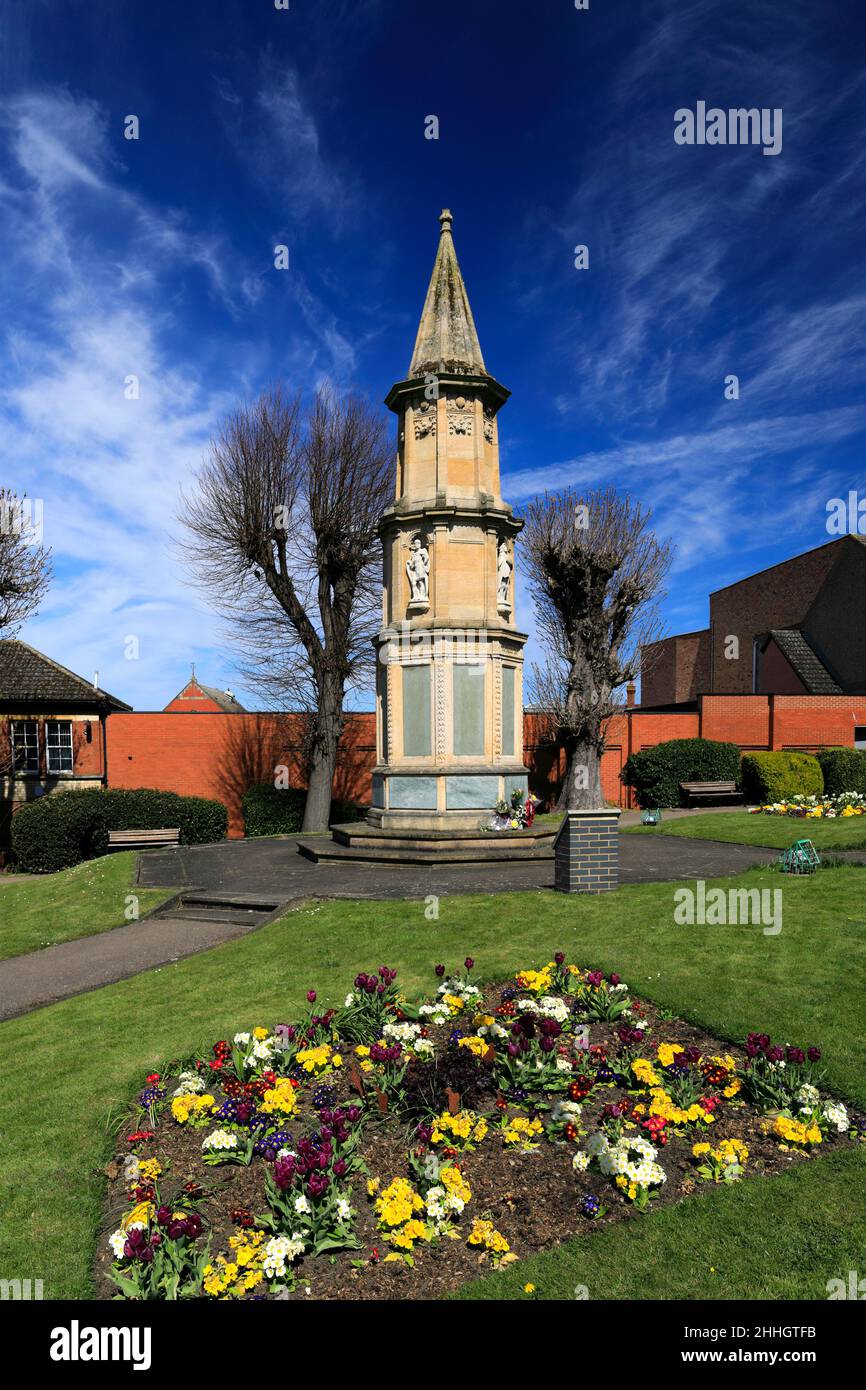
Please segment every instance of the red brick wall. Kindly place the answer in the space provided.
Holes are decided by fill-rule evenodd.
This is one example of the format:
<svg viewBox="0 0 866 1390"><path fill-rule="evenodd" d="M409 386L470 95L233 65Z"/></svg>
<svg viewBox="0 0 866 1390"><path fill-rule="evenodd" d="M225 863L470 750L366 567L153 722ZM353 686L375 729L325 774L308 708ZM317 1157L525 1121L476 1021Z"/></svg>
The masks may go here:
<svg viewBox="0 0 866 1390"><path fill-rule="evenodd" d="M712 740L733 742L745 749L765 749L770 747L769 726L770 697L763 695L747 695L735 697L714 695L706 695L701 702L700 736Z"/></svg>
<svg viewBox="0 0 866 1390"><path fill-rule="evenodd" d="M230 836L237 837L243 833L241 802L244 790L255 782L272 782L277 765L288 766L291 786L304 786L299 719L290 715L219 713L170 713L114 713L108 720L108 780L111 787L150 787L223 800L229 809ZM606 750L602 762L602 790L609 801L626 806L629 794L618 778L628 754L676 738L702 737L737 743L742 749L853 745L855 724L866 725L866 697L834 696L704 696L698 711L651 713L636 709L615 717L608 725ZM334 796L363 803L369 798L369 775L375 762L375 715L350 714L343 739ZM555 800L565 768L565 752L549 737L543 719L527 713L524 722L524 744L531 789L546 801Z"/></svg>
<svg viewBox="0 0 866 1390"><path fill-rule="evenodd" d="M691 702L701 693L709 688L710 629L675 635L642 648L641 704L649 706Z"/></svg>
<svg viewBox="0 0 866 1390"><path fill-rule="evenodd" d="M85 719L72 718L73 775L80 777L101 777L103 772L102 761L102 733L99 715L95 714ZM0 716L0 773L5 773L12 765L10 726L11 721L21 719L35 719L39 726L39 741L41 770L44 777L46 768L46 740L45 729L46 723L55 722L40 714L30 714L26 712ZM86 729L88 723L91 730L91 741L87 742ZM62 713L56 717L62 721L64 717Z"/></svg>
<svg viewBox="0 0 866 1390"><path fill-rule="evenodd" d="M128 788L147 787L221 799L228 807L230 836L243 834L241 800L248 785L274 781L276 766L287 766L291 786L304 786L301 746L302 723L297 716L273 714L189 713L160 713L113 714L108 722L108 765L110 786ZM369 796L369 773L375 762L375 717L372 713L351 715L341 745L340 763L335 783L336 798L362 801Z"/></svg>
<svg viewBox="0 0 866 1390"><path fill-rule="evenodd" d="M866 726L866 695L821 696L807 695L783 696L773 696L772 715L772 747L777 748L802 748L808 750L824 746L853 746L855 725Z"/></svg>

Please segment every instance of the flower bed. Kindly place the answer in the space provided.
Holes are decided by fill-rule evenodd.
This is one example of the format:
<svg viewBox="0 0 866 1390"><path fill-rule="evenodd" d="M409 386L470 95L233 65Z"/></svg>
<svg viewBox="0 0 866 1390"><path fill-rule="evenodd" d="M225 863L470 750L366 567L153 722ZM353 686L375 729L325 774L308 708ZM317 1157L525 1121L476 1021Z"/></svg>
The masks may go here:
<svg viewBox="0 0 866 1390"><path fill-rule="evenodd" d="M810 796L795 796L779 802L750 808L750 814L759 814L807 819L818 819L849 818L866 814L866 796L856 792L845 792L834 795Z"/></svg>
<svg viewBox="0 0 866 1390"><path fill-rule="evenodd" d="M358 975L342 1009L316 1012L313 990L305 1018L216 1041L208 1055L176 1061L147 1077L109 1173L107 1229L95 1263L100 1296L134 1298L404 1298L437 1296L476 1275L613 1221L638 1218L656 1204L678 1200L705 1184L736 1182L746 1175L767 1176L866 1134L866 1122L823 1093L819 1049L775 1045L767 1035L753 1034L735 1050L637 1000L617 976L579 969L560 956L501 985L474 985L472 961L450 976L438 965L436 993L417 1005L401 997L393 970Z"/></svg>

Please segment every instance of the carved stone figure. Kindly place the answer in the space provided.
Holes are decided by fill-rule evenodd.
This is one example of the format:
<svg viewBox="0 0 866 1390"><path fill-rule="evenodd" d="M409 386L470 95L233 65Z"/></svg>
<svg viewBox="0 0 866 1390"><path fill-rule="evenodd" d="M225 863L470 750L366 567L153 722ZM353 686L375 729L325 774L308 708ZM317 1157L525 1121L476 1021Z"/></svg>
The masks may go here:
<svg viewBox="0 0 866 1390"><path fill-rule="evenodd" d="M412 538L406 568L410 586L412 603L427 603L429 599L429 551L422 537L419 533Z"/></svg>
<svg viewBox="0 0 866 1390"><path fill-rule="evenodd" d="M415 439L421 439L429 435L436 435L436 408L430 401L422 401L417 407L414 418Z"/></svg>
<svg viewBox="0 0 866 1390"><path fill-rule="evenodd" d="M503 608L510 608L510 589L512 566L508 542L504 539L499 542L497 557L498 593L498 607Z"/></svg>

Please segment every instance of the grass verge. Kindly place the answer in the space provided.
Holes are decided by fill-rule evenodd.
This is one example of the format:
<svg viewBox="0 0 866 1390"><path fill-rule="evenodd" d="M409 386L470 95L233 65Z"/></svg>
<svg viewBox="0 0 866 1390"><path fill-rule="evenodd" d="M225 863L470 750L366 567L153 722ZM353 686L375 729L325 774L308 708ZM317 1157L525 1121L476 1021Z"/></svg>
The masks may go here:
<svg viewBox="0 0 866 1390"><path fill-rule="evenodd" d="M662 834L699 839L706 839L783 849L804 838L810 839L818 850L866 850L866 817L823 819L802 819L744 812L707 813L675 820L663 820L659 827L636 825L623 828L623 833L646 835Z"/></svg>
<svg viewBox="0 0 866 1390"><path fill-rule="evenodd" d="M103 1188L100 1167L112 1153L107 1116L130 1097L147 1069L241 1027L278 1022L303 1012L305 990L315 985L321 1006L340 1003L355 972L386 962L399 969L402 986L410 995L433 986L432 963L456 964L471 952L485 978L502 978L521 966L546 961L557 948L582 963L620 972L635 992L734 1041L756 1027L786 1041L819 1044L825 1052L828 1087L843 1098L865 1106L863 969L866 962L866 919L862 869L840 868L784 883L784 926L778 937L765 937L759 927L677 927L673 925L674 884L646 884L591 900L544 893L442 897L437 922L425 919L425 902L328 901L300 908L257 932L205 953L1 1024L0 1109L4 1115L0 1199L5 1216L0 1237L0 1276L43 1278L46 1297L87 1298ZM848 1205L849 1226L866 1239L866 1219L851 1199L851 1170L826 1167L826 1181ZM720 885L779 888L779 876L755 870ZM750 1236L774 1247L776 1219L772 1212ZM676 1220L701 1224L706 1206L695 1199ZM799 1237L806 1243L815 1236L804 1224ZM639 1283L640 1265L634 1265L632 1289ZM648 1217L649 1230L663 1213ZM688 1237L700 1249L699 1233Z"/></svg>
<svg viewBox="0 0 866 1390"><path fill-rule="evenodd" d="M122 925L129 894L136 895L139 917L172 895L169 890L134 887L135 852L122 852L85 862L65 871L0 886L0 960L78 938L100 933Z"/></svg>

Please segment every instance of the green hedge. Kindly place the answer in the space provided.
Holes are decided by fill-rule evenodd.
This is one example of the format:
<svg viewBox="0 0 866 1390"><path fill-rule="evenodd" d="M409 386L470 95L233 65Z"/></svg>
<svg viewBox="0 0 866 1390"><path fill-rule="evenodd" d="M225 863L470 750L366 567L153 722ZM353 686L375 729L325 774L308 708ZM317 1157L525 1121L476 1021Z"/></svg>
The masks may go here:
<svg viewBox="0 0 866 1390"><path fill-rule="evenodd" d="M70 790L44 797L25 806L14 815L11 828L12 850L17 866L25 872L48 872L70 867L84 860L105 854L108 850L108 831L115 830L180 828L181 844L209 843L225 838L227 827L227 808L219 801L148 789L134 790Z"/></svg>
<svg viewBox="0 0 866 1390"><path fill-rule="evenodd" d="M640 808L679 806L685 800L679 789L680 782L732 780L739 783L740 771L740 750L736 744L696 738L670 740L633 754L627 760L622 771L622 782L634 788Z"/></svg>
<svg viewBox="0 0 866 1390"><path fill-rule="evenodd" d="M847 792L866 794L866 751L845 747L838 747L821 750L816 755L824 777L824 791L831 796Z"/></svg>
<svg viewBox="0 0 866 1390"><path fill-rule="evenodd" d="M245 835L251 837L301 833L306 798L306 790L293 788L279 789L270 784L258 784L249 788L242 800ZM347 823L363 820L364 808L353 803L332 800L329 819L331 823Z"/></svg>
<svg viewBox="0 0 866 1390"><path fill-rule="evenodd" d="M245 835L251 837L300 833L302 824L307 791L301 789L279 789L270 784L250 786L242 799Z"/></svg>
<svg viewBox="0 0 866 1390"><path fill-rule="evenodd" d="M778 751L746 754L742 760L742 787L747 801L758 804L772 803L798 795L808 796L821 794L825 788L821 766L817 758L809 754Z"/></svg>

